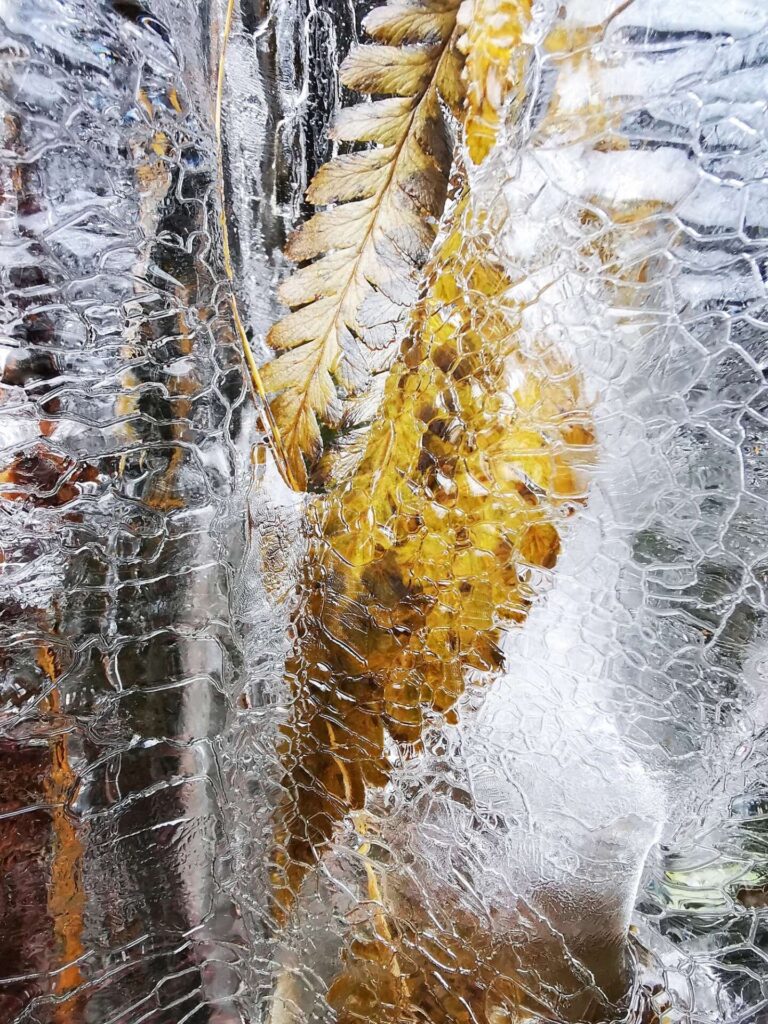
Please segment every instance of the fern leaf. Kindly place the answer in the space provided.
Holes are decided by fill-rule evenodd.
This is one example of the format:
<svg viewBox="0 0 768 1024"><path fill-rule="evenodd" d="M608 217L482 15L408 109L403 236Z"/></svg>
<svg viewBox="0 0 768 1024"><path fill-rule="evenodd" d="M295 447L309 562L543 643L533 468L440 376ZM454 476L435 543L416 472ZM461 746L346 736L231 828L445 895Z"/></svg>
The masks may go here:
<svg viewBox="0 0 768 1024"><path fill-rule="evenodd" d="M393 154L393 146L342 156L320 168L313 180L306 193L307 200L316 205L326 205L349 202L355 199L370 198L379 193L386 183Z"/></svg>
<svg viewBox="0 0 768 1024"><path fill-rule="evenodd" d="M378 415L367 432L353 472L317 503L317 540L307 564L306 602L300 613L298 647L287 663L287 675L296 694L295 719L286 729L283 754L289 798L278 838L275 879L280 914L289 908L304 874L345 814L363 806L367 788L384 785L390 772L385 737L407 746L419 743L425 717L435 712L450 716L470 670L490 672L501 667L500 641L503 625L522 621L533 598L537 570L552 568L559 554L562 520L584 494L581 466L588 461L592 436L576 373L549 353L533 358L518 347L518 312L503 301L511 283L489 250L491 226L474 213L466 192L455 210L455 224L434 256L429 289L414 311L409 338L387 380ZM510 379L517 382L513 395L507 394Z"/></svg>
<svg viewBox="0 0 768 1024"><path fill-rule="evenodd" d="M365 23L366 32L373 38L395 46L423 42L432 40L437 43L452 31L454 14L452 5L448 5L442 10L435 6L409 6L396 3L391 3L371 12L367 17Z"/></svg>
<svg viewBox="0 0 768 1024"><path fill-rule="evenodd" d="M493 212L475 212L465 172L446 235L431 259L426 291L411 315L407 339L386 381L376 417L366 431L352 435L339 472L331 474L332 489L315 504L314 546L306 562L305 601L298 613L297 645L285 668L295 699L292 721L284 729L285 802L277 818L273 882L279 920L289 911L304 876L347 813L363 806L368 788L384 785L390 774L386 737L407 748L420 742L425 716L440 712L450 721L470 671L492 672L501 666L500 640L505 624L522 622L534 595L534 579L557 562L563 517L585 496L581 467L588 462L593 437L576 373L549 353L533 358L518 346L519 312L505 301L511 282L492 252ZM492 59L521 81L524 67L519 47ZM385 139L394 107L374 115ZM372 319L393 317L380 295ZM481 60L474 72L489 73ZM482 0L492 6L509 0Z"/></svg>
<svg viewBox="0 0 768 1024"><path fill-rule="evenodd" d="M393 145L401 139L405 131L407 121L413 109L413 100L398 98L389 98L341 110L329 135L335 141L352 142L374 142L383 145Z"/></svg>
<svg viewBox="0 0 768 1024"><path fill-rule="evenodd" d="M423 94L429 84L442 51L442 47L424 47L416 46L402 47L379 45L370 45L353 50L343 64L341 70L341 80L348 88L365 93L389 96L410 97Z"/></svg>
<svg viewBox="0 0 768 1024"><path fill-rule="evenodd" d="M373 148L337 156L319 169L307 191L308 201L322 208L296 230L286 246L286 256L302 266L279 289L280 300L293 310L271 328L267 340L278 354L261 372L294 479L302 486L306 483L305 458L313 460L320 454L320 422L335 426L342 407L341 398L365 385L375 353L392 345L399 337L398 328L415 300L419 272L429 253L445 200L452 153L442 104L455 108L462 102L461 59L456 49L458 0L421 0L413 5L395 2L371 13L364 26L376 43L355 48L342 65L341 81L351 89L383 98L342 111L331 134L342 143L373 143Z"/></svg>

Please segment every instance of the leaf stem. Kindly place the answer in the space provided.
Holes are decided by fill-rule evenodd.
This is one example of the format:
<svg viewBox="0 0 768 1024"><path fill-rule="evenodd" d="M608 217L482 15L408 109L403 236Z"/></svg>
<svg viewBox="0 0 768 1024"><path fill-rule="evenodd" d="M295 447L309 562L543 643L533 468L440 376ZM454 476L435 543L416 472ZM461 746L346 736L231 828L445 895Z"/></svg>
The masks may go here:
<svg viewBox="0 0 768 1024"><path fill-rule="evenodd" d="M228 0L218 66L214 124L217 149L217 165L220 200L220 219L224 268L229 286L230 307L236 332L240 342L253 389L258 396L262 405L261 413L266 421L268 435L278 467L286 483L295 491L301 490L291 471L278 427L271 413L262 379L239 312L234 285L234 275L225 205L225 187L222 130L222 119L226 53L232 26L235 0Z"/></svg>

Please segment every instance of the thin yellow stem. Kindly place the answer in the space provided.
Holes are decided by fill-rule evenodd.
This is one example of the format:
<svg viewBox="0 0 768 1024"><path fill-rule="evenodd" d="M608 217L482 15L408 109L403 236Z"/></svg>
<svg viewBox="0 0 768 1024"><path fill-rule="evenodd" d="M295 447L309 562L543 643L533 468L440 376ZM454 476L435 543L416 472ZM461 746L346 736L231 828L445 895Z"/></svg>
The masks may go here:
<svg viewBox="0 0 768 1024"><path fill-rule="evenodd" d="M365 858L364 865L366 874L368 898L375 905L374 918L378 935L391 946L392 956L391 968L393 976L397 978L402 978L402 973L397 955L392 945L393 937L386 914L384 900L374 865L370 857L371 847L370 841L365 838L368 832L366 811L364 811L354 817L355 829L359 836L364 839L359 848L360 855Z"/></svg>
<svg viewBox="0 0 768 1024"><path fill-rule="evenodd" d="M67 810L66 802L77 777L70 763L68 736L64 734L49 739L51 766L45 785L46 797L51 806L52 824L52 858L48 899L48 910L52 919L57 952L63 965L56 975L54 991L61 1000L55 1007L52 1017L57 1024L73 1024L78 1011L71 995L84 981L78 961L84 952L83 937L85 898L83 886L83 847L78 831ZM37 662L52 685L46 708L54 715L61 711L55 657L51 649L45 646L38 649Z"/></svg>
<svg viewBox="0 0 768 1024"><path fill-rule="evenodd" d="M231 310L236 332L240 341L252 386L262 404L262 412L268 428L267 432L272 444L278 467L289 486L296 491L301 490L292 474L278 428L271 413L262 379L240 316L234 288L234 275L225 206L224 165L223 161L222 124L223 98L225 79L225 58L233 20L235 0L227 0L224 28L218 67L215 107L215 133L217 148L217 163L220 198L220 218L224 267L229 285Z"/></svg>

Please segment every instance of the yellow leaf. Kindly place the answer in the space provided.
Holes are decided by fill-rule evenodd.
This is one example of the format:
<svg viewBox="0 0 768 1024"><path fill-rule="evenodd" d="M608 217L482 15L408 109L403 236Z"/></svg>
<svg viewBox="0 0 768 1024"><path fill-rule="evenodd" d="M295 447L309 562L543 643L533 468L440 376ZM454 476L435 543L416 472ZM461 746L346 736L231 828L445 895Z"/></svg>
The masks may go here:
<svg viewBox="0 0 768 1024"><path fill-rule="evenodd" d="M466 142L472 161L479 164L486 158L496 140L505 107L513 95L520 95L523 90L525 51L521 45L523 32L530 19L531 0L475 0L467 32L460 42L460 46L467 56L465 71L467 83L467 109L465 121Z"/></svg>
<svg viewBox="0 0 768 1024"><path fill-rule="evenodd" d="M353 766L358 743L362 781L388 778L385 735L399 743L416 744L428 715L450 714L465 687L468 671L498 671L502 626L522 622L535 595L532 572L553 569L560 549L563 522L584 493L583 466L589 462L592 437L576 374L548 349L537 354L518 346L519 312L506 301L511 282L488 248L483 217L475 213L466 188L454 211L452 227L431 260L428 289L412 315L410 336L388 377L378 417L371 423L354 471L316 503L314 537L307 565L307 600L298 613L299 640L289 672L304 714L311 694L313 719L331 722L338 735L347 734L345 749ZM353 804L317 789L310 809L322 840L309 848L286 827L280 830L283 853L276 855L276 883L281 907L288 908L306 870ZM299 781L309 770L300 730L289 724L285 733L292 760L284 781L293 807ZM319 688L319 670L330 684Z"/></svg>

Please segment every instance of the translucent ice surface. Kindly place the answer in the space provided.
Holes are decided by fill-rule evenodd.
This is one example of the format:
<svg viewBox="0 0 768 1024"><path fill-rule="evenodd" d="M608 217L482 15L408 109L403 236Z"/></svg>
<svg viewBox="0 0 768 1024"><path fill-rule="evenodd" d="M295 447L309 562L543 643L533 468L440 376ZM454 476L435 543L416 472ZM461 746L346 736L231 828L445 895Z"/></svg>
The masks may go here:
<svg viewBox="0 0 768 1024"><path fill-rule="evenodd" d="M768 1020L768 390L768 8L763 0L398 0L382 10L365 0L0 0L0 998L0 1021L16 1024L758 1024Z"/></svg>

